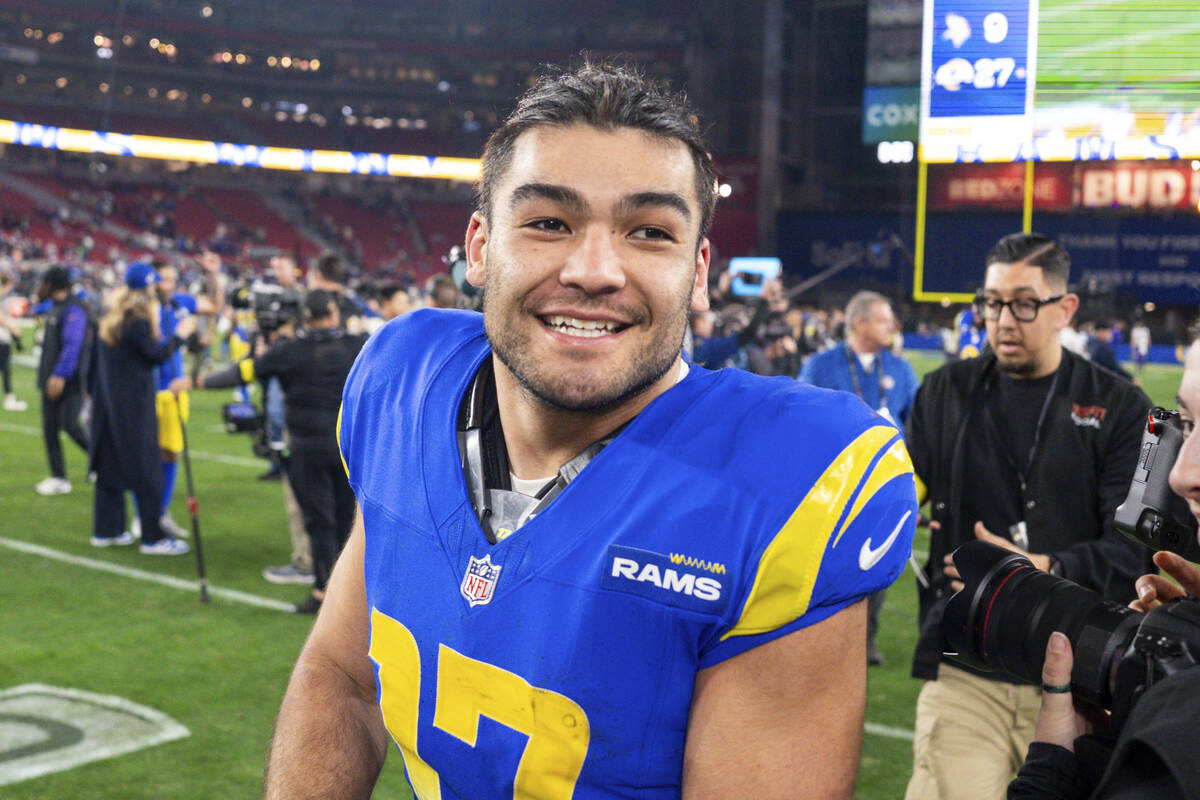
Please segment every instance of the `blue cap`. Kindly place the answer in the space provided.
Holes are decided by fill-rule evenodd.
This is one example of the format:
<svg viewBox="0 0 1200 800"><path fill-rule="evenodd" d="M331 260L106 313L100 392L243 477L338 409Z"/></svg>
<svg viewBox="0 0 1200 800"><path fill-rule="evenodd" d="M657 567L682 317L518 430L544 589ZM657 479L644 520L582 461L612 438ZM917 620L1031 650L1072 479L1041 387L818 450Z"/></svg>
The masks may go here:
<svg viewBox="0 0 1200 800"><path fill-rule="evenodd" d="M159 282L159 277L156 270L148 261L138 261L130 264L125 273L125 285L131 289L144 289Z"/></svg>

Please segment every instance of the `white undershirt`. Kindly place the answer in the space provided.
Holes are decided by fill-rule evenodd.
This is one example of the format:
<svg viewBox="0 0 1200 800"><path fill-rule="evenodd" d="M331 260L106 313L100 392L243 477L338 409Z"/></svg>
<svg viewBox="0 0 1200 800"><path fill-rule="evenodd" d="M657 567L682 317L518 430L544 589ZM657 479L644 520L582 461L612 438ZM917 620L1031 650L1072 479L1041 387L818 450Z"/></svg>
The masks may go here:
<svg viewBox="0 0 1200 800"><path fill-rule="evenodd" d="M536 497L537 493L549 482L556 479L557 475L547 477L530 479L520 479L510 471L510 479L511 491L530 497ZM689 367L687 361L681 361L680 370L675 383L682 381L689 371Z"/></svg>
<svg viewBox="0 0 1200 800"><path fill-rule="evenodd" d="M873 366L876 355L875 353L856 353L856 356L865 373L869 373Z"/></svg>

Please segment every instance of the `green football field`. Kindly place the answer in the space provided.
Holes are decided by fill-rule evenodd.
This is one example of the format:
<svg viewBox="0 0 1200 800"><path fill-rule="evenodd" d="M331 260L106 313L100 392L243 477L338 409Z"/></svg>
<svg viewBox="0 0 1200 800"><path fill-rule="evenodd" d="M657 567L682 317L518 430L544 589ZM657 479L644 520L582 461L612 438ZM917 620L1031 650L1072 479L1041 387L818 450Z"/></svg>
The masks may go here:
<svg viewBox="0 0 1200 800"><path fill-rule="evenodd" d="M1128 103L1131 110L1194 111L1197 106L1196 92L1200 89L1200 17L1195 0L1040 0L1038 22L1036 108L1073 104L1102 103L1107 105Z"/></svg>
<svg viewBox="0 0 1200 800"><path fill-rule="evenodd" d="M265 465L251 457L247 438L222 432L218 411L228 392L194 393L190 433L208 575L215 596L209 606L197 602L194 558L147 558L132 548L94 549L89 545L92 493L84 480L84 456L64 438L74 493L42 498L31 489L46 473L36 402L26 412L0 412L0 782L19 755L69 739L69 731L42 730L3 705L6 690L36 684L121 698L163 713L187 729L189 736L1 786L0 797L36 800L248 798L256 796L273 719L292 664L312 620L280 611L280 603L301 600L306 589L270 585L259 577L263 565L286 563L288 548L280 485L254 480ZM869 670L868 732L864 738L858 799L891 800L902 796L911 766L911 733L918 684L908 677L908 658L915 638L916 606L913 576L907 572L890 592L879 636L887 664ZM1178 382L1179 368L1150 367L1146 385L1155 402L1170 404ZM400 760L392 751L375 798L410 798ZM33 399L32 369L15 368L19 397ZM173 516L186 524L182 470ZM941 362L933 357L913 356L920 374ZM112 728L98 737L112 744L122 733ZM927 546L920 535L915 549Z"/></svg>

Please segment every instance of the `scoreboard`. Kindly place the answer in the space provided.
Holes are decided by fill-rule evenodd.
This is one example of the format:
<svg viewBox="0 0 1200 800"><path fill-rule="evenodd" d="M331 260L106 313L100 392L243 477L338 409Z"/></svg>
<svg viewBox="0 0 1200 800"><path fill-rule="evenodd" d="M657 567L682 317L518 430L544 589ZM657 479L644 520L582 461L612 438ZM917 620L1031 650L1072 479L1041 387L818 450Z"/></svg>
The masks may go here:
<svg viewBox="0 0 1200 800"><path fill-rule="evenodd" d="M925 0L921 77L920 160L928 163L1200 158L1200 5L1190 0Z"/></svg>

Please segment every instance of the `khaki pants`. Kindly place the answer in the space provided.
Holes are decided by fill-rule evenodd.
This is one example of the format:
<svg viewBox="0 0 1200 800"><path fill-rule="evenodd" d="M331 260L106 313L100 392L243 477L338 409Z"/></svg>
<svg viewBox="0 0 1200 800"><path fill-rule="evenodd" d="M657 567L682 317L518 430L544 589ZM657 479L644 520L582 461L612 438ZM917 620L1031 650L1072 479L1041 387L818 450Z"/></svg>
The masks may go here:
<svg viewBox="0 0 1200 800"><path fill-rule="evenodd" d="M1013 684L985 679L944 663L940 665L938 680L924 682L918 698L914 744L914 767L904 800L1003 800L1008 785L1023 762L1034 733L1041 702L1041 687Z"/></svg>
<svg viewBox="0 0 1200 800"><path fill-rule="evenodd" d="M292 546L291 565L303 572L312 572L313 566L310 541L305 527L300 509L285 471L281 478L289 527L289 532Z"/></svg>

